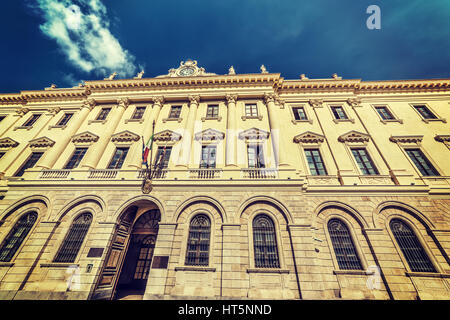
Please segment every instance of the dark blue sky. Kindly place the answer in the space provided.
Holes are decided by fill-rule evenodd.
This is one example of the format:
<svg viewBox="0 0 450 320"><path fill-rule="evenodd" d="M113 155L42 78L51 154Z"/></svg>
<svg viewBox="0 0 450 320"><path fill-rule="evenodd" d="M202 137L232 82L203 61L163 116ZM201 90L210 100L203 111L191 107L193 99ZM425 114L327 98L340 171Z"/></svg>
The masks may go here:
<svg viewBox="0 0 450 320"><path fill-rule="evenodd" d="M101 79L113 71L118 71L121 78L133 76L141 67L145 67L145 78L167 73L169 68L178 67L180 60L194 59L209 72L226 74L231 64L238 73L257 73L262 63L271 72L281 73L286 79L297 79L302 72L310 78L324 78L336 73L345 78L361 78L365 80L378 80L450 77L450 0L391 0L387 1L363 0L207 0L128 0L9 0L2 3L0 36L2 41L0 91L4 93L41 89L54 83L61 87L73 86L81 80ZM366 27L367 7L374 4L381 8L381 30L370 30ZM74 12L67 15L67 7Z"/></svg>

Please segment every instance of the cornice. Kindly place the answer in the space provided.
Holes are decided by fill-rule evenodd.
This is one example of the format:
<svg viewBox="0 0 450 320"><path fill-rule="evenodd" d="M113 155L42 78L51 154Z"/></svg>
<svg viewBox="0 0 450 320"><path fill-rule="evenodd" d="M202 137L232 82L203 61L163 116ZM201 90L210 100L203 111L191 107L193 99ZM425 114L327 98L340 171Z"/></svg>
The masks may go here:
<svg viewBox="0 0 450 320"><path fill-rule="evenodd" d="M43 148L52 147L55 143L56 142L49 138L44 136L44 137L37 138L29 141L29 147L34 148Z"/></svg>
<svg viewBox="0 0 450 320"><path fill-rule="evenodd" d="M204 130L195 134L195 140L197 141L201 140L202 141L212 141L223 140L225 135L224 133L214 129L209 128L209 129Z"/></svg>
<svg viewBox="0 0 450 320"><path fill-rule="evenodd" d="M392 142L397 143L419 143L422 141L423 137L423 135L408 136L404 135L406 136L392 136L388 139Z"/></svg>
<svg viewBox="0 0 450 320"><path fill-rule="evenodd" d="M370 139L370 135L356 131L352 130L338 137L338 141L341 142L368 142Z"/></svg>
<svg viewBox="0 0 450 320"><path fill-rule="evenodd" d="M325 140L325 136L309 131L307 131L294 137L293 140L296 143L321 143Z"/></svg>

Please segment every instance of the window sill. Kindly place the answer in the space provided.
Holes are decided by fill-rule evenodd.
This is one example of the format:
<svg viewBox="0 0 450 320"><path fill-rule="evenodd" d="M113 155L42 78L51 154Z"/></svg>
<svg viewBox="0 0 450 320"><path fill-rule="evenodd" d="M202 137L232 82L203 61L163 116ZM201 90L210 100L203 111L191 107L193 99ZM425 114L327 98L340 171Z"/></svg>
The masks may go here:
<svg viewBox="0 0 450 320"><path fill-rule="evenodd" d="M385 119L380 119L380 123L381 122L384 124L395 122L397 122L401 124L403 124L403 120L401 119L389 119L383 120Z"/></svg>
<svg viewBox="0 0 450 320"><path fill-rule="evenodd" d="M215 272L216 270L216 268L210 267L192 266L183 266L179 267L175 267L175 271L192 271L209 272Z"/></svg>
<svg viewBox="0 0 450 320"><path fill-rule="evenodd" d="M0 267L10 267L14 266L14 263L10 262L0 262Z"/></svg>
<svg viewBox="0 0 450 320"><path fill-rule="evenodd" d="M16 126L14 129L14 131L19 129L23 129L30 130L34 127L32 126Z"/></svg>
<svg viewBox="0 0 450 320"><path fill-rule="evenodd" d="M269 273L284 274L288 274L291 272L287 269L269 268L248 268L247 271L247 273Z"/></svg>
<svg viewBox="0 0 450 320"><path fill-rule="evenodd" d="M313 122L313 120L311 119L301 120L297 120L293 119L295 120L291 120L293 124L302 123L308 123L312 124Z"/></svg>
<svg viewBox="0 0 450 320"><path fill-rule="evenodd" d="M90 120L88 121L88 125L92 124L93 123L100 123L104 124L108 121L106 119L104 120Z"/></svg>
<svg viewBox="0 0 450 320"><path fill-rule="evenodd" d="M440 121L444 123L447 123L447 120L444 118L430 119L426 119L422 118L422 121L426 123Z"/></svg>
<svg viewBox="0 0 450 320"><path fill-rule="evenodd" d="M131 119L125 119L124 123L126 124L126 123L130 122L134 122L143 123L144 122L144 118L139 119L135 119L129 118Z"/></svg>
<svg viewBox="0 0 450 320"><path fill-rule="evenodd" d="M180 123L182 122L182 118L165 118L163 119L162 120L163 124L164 123L168 121L176 121Z"/></svg>
<svg viewBox="0 0 450 320"><path fill-rule="evenodd" d="M263 117L261 115L259 116L243 116L240 118L244 121L248 119L257 119L261 121Z"/></svg>
<svg viewBox="0 0 450 320"><path fill-rule="evenodd" d="M450 274L441 273L433 272L405 272L405 275L411 277L424 277L441 278L450 278Z"/></svg>
<svg viewBox="0 0 450 320"><path fill-rule="evenodd" d="M40 266L42 268L48 268L52 267L61 268L75 267L79 267L79 264L75 263L41 263Z"/></svg>
<svg viewBox="0 0 450 320"><path fill-rule="evenodd" d="M203 117L202 116L201 121L204 122L207 120L216 120L220 122L222 119L223 118L219 116L217 117Z"/></svg>
<svg viewBox="0 0 450 320"><path fill-rule="evenodd" d="M333 122L337 123L344 122L348 122L355 123L355 120L353 119L333 119Z"/></svg>
<svg viewBox="0 0 450 320"><path fill-rule="evenodd" d="M49 130L56 128L64 129L68 126L66 125L56 125L52 126L49 126L48 129Z"/></svg>
<svg viewBox="0 0 450 320"><path fill-rule="evenodd" d="M335 270L332 272L336 275L373 275L374 273L374 271L356 270Z"/></svg>

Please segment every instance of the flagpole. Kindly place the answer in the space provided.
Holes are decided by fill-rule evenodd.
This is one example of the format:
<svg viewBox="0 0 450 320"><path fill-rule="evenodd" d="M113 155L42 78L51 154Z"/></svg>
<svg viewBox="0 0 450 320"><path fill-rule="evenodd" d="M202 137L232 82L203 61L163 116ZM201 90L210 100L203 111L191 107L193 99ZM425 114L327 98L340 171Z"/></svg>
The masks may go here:
<svg viewBox="0 0 450 320"><path fill-rule="evenodd" d="M154 139L151 140L150 151L150 169L148 173L148 179L151 179L152 169L152 159L153 147L152 149L153 141ZM153 120L152 127L152 136L154 136L155 124L155 120Z"/></svg>

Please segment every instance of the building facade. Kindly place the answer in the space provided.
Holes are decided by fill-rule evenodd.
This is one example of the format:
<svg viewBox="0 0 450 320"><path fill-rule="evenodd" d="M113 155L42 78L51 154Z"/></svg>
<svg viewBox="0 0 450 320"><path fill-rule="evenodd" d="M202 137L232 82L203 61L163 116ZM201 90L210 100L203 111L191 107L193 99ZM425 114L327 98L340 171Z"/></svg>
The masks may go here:
<svg viewBox="0 0 450 320"><path fill-rule="evenodd" d="M334 76L328 79L309 79L302 74L298 80L288 80L261 67L261 73L237 75L232 67L226 75L209 74L190 59L162 76L144 78L142 72L132 79L115 79L114 74L104 80L89 81L72 88L49 87L44 90L0 95L0 299L117 299L121 298L176 299L450 299L450 129L450 80L362 81ZM150 156L151 180L144 179L149 173L142 164L143 144L153 140Z"/></svg>

